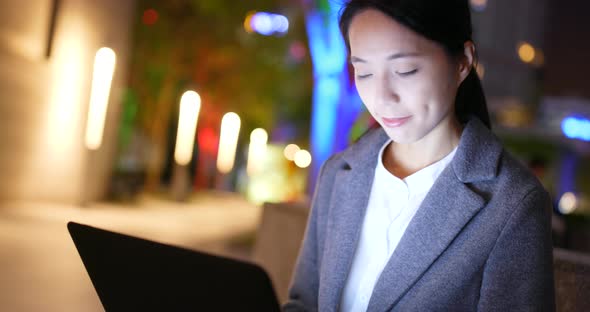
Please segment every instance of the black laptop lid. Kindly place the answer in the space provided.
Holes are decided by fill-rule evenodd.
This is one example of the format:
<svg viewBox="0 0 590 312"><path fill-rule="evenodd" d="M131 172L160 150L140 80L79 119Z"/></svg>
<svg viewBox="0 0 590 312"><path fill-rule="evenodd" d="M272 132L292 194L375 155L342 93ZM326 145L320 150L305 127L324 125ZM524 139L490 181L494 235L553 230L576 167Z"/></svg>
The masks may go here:
<svg viewBox="0 0 590 312"><path fill-rule="evenodd" d="M72 222L68 222L68 229L98 295L106 311L279 311L279 304L268 275L262 268L254 264L185 249Z"/></svg>

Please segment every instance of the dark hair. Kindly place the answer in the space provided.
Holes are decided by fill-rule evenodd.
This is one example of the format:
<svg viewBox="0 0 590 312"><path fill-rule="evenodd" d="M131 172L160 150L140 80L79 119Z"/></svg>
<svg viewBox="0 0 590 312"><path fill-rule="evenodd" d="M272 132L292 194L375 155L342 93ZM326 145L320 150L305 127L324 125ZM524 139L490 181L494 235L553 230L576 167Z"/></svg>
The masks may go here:
<svg viewBox="0 0 590 312"><path fill-rule="evenodd" d="M354 16L367 9L375 9L387 15L398 22L427 38L441 45L451 57L462 57L464 53L464 42L472 41L472 30L471 15L468 0L350 0L344 6L340 16L339 25L348 49L350 52L350 45L348 35L349 27ZM455 114L460 123L466 123L471 116L477 116L487 127L491 128L490 118L488 113L486 101L481 83L474 65L470 72L458 89L455 101ZM478 61L475 57L474 64Z"/></svg>

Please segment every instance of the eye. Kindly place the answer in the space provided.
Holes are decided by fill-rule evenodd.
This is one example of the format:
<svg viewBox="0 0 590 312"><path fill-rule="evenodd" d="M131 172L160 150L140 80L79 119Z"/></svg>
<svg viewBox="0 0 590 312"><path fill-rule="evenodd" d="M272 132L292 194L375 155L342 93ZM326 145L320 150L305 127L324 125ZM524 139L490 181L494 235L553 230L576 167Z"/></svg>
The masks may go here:
<svg viewBox="0 0 590 312"><path fill-rule="evenodd" d="M359 79L365 79L373 75L371 74L365 74L363 75L358 75L356 76L358 80Z"/></svg>
<svg viewBox="0 0 590 312"><path fill-rule="evenodd" d="M415 74L418 70L419 69L414 69L414 70L403 72L395 72L399 75L403 77L408 76Z"/></svg>

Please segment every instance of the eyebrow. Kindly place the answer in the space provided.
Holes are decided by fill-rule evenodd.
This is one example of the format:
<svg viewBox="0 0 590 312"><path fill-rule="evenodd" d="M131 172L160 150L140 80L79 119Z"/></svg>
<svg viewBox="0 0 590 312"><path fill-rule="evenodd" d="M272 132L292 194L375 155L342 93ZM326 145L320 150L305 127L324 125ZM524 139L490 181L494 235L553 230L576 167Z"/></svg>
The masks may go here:
<svg viewBox="0 0 590 312"><path fill-rule="evenodd" d="M420 55L419 53L415 52L399 52L401 53L397 53L389 55L386 59L387 60L393 60L406 57L415 57ZM351 56L350 61L352 63L367 63L367 61L361 58L355 56Z"/></svg>

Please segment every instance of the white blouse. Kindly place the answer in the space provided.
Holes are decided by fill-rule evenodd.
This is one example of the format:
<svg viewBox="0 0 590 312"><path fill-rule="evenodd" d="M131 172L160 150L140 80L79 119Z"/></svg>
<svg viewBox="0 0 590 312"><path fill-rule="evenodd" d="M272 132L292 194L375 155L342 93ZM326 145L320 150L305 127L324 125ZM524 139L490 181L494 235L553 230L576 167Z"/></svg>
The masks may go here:
<svg viewBox="0 0 590 312"><path fill-rule="evenodd" d="M384 168L382 155L386 147L392 141L388 141L383 146L380 151L367 209L363 223L361 234L340 303L340 311L366 311L374 287L383 269L399 242L411 220L417 211L426 195L442 171L451 161L456 151L456 148L442 159L422 169L403 179L398 178Z"/></svg>

